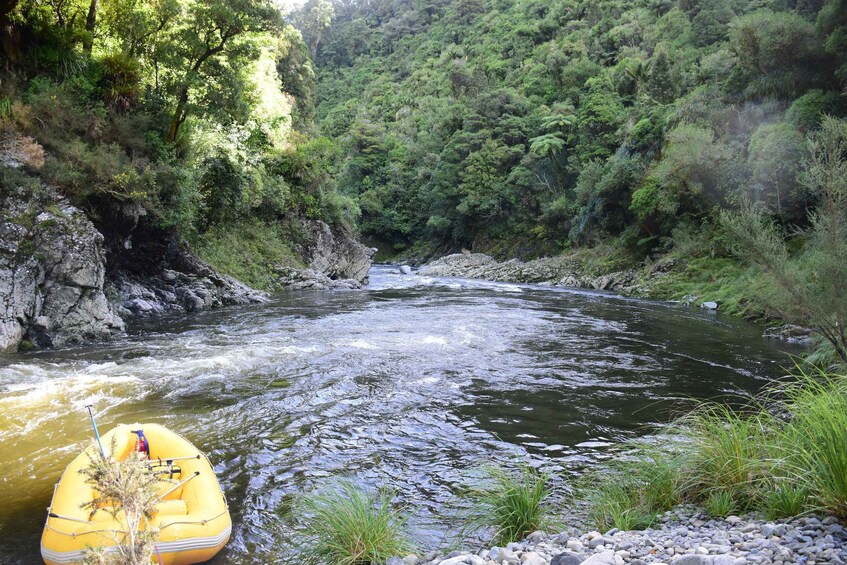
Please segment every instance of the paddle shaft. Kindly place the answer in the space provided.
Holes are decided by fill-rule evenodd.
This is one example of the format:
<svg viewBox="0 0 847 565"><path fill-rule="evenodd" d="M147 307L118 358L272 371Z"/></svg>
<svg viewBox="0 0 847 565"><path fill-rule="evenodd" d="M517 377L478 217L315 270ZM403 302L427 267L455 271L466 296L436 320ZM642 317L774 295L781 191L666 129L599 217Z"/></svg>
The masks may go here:
<svg viewBox="0 0 847 565"><path fill-rule="evenodd" d="M163 500L167 496L181 487L200 474L200 471L195 471L193 474L170 489L158 497L159 500Z"/></svg>
<svg viewBox="0 0 847 565"><path fill-rule="evenodd" d="M92 410L92 405L87 405L86 407L88 411L93 428L96 440L98 444L101 456L105 461L106 458L97 426Z"/></svg>

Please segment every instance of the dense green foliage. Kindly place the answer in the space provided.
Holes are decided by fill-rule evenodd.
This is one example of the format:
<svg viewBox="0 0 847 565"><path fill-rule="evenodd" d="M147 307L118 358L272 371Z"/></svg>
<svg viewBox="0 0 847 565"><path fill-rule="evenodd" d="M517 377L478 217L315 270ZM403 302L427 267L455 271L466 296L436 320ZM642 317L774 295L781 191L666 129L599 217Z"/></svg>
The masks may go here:
<svg viewBox="0 0 847 565"><path fill-rule="evenodd" d="M815 197L799 179L809 132L817 128L823 114L843 115L847 109L841 92L847 84L847 12L841 0L740 2L532 0L443 0L436 2L335 2L331 26L323 27L314 51L318 75L317 117L321 130L343 150L334 174L342 192L359 200L362 233L399 251L424 242L441 249L467 247L490 251L506 240L531 253L554 252L571 245L615 239L638 255L672 247L675 229L698 229L743 197L761 202L780 224L804 224ZM312 1L302 10L303 18L319 7Z"/></svg>
<svg viewBox="0 0 847 565"><path fill-rule="evenodd" d="M248 224L261 233L266 224L274 236L291 217L306 217L350 224L356 221L357 207L336 194L326 173L337 152L333 144L309 131L313 109L314 71L300 33L286 23L278 6L269 0L129 0L44 2L22 0L2 4L0 46L4 64L0 79L0 134L3 154L23 163L26 172L58 188L97 222L122 210L142 208L160 229L171 230L203 247L209 232L218 233L230 226ZM108 232L108 223L97 226Z"/></svg>
<svg viewBox="0 0 847 565"><path fill-rule="evenodd" d="M762 295L766 304L775 310L785 320L815 328L842 364L847 362L847 279L847 121L824 117L821 129L812 136L809 159L800 182L817 202L817 208L810 213L808 227L801 232L803 249L793 254L782 232L769 220L766 209L750 206L736 214L724 213L724 222L742 254L761 269L766 286Z"/></svg>

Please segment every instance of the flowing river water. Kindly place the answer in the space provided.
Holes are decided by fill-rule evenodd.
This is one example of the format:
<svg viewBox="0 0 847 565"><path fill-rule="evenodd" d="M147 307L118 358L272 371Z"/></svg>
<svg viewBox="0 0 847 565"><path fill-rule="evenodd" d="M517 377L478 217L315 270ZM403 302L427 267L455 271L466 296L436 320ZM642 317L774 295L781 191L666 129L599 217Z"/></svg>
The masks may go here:
<svg viewBox="0 0 847 565"><path fill-rule="evenodd" d="M134 328L127 338L108 344L0 358L0 563L39 563L39 539L52 489L66 464L92 440L85 405L93 404L102 432L119 423L158 422L180 432L209 454L228 497L234 522L233 540L213 563L264 563L285 553L293 535L287 510L295 496L345 476L367 486L391 486L411 515L409 526L423 547L442 547L453 540L460 523L459 496L486 463L527 459L561 476L571 475L612 453L619 442L652 433L692 399L732 398L754 392L784 372L786 345L762 340L761 328L694 308L558 288L400 275L388 266L375 266L365 291L284 291L268 304L219 310L176 319L162 319Z"/></svg>

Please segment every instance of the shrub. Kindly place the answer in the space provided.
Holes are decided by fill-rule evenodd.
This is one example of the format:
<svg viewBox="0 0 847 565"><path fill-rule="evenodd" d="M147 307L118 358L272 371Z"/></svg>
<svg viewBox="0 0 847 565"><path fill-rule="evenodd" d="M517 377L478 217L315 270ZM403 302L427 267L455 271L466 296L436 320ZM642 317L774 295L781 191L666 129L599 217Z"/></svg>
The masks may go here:
<svg viewBox="0 0 847 565"><path fill-rule="evenodd" d="M145 565L150 564L158 531L149 525L159 500L156 488L157 478L150 470L148 464L134 453L122 460L116 460L111 455L115 450L115 443L113 439L112 448L106 457L100 457L98 449L91 450L90 464L81 471L96 493L95 497L83 506L93 512L107 511L122 527L115 533L116 551L106 551L101 548L95 548L86 553L86 563L101 565Z"/></svg>
<svg viewBox="0 0 847 565"><path fill-rule="evenodd" d="M786 113L786 120L797 128L804 130L812 130L818 127L823 116L829 114L836 115L844 111L845 105L839 93L834 91L827 92L817 89L808 92L794 101Z"/></svg>
<svg viewBox="0 0 847 565"><path fill-rule="evenodd" d="M357 565L384 564L392 557L410 551L410 545L403 531L405 519L391 507L393 492L382 490L376 493L369 493L350 481L342 481L334 487L323 492L305 496L301 502L306 519L303 550L305 560L311 563L330 565Z"/></svg>
<svg viewBox="0 0 847 565"><path fill-rule="evenodd" d="M141 71L139 62L124 54L114 53L103 57L100 61L103 71L103 75L100 82L103 89L104 97L107 106L118 111L127 111L137 103L139 93L141 77Z"/></svg>

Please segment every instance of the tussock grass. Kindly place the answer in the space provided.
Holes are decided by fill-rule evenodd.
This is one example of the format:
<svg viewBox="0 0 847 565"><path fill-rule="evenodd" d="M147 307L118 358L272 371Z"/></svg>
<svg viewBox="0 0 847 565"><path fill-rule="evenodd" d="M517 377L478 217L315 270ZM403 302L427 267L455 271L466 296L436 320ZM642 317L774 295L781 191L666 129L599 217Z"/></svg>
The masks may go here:
<svg viewBox="0 0 847 565"><path fill-rule="evenodd" d="M680 480L678 454L648 446L638 446L634 456L614 465L600 473L590 476L583 491L589 503L589 518L595 528L604 531L614 527L623 530L642 529L653 524L660 513L668 510L680 502Z"/></svg>
<svg viewBox="0 0 847 565"><path fill-rule="evenodd" d="M847 518L847 378L820 372L816 374L801 373L798 382L785 388L786 406L791 418L779 429L780 440L787 469L803 490L808 491L816 505L842 518Z"/></svg>
<svg viewBox="0 0 847 565"><path fill-rule="evenodd" d="M771 520L801 515L807 508L809 497L809 492L807 488L796 481L786 480L779 480L761 494L761 509L767 518Z"/></svg>
<svg viewBox="0 0 847 565"><path fill-rule="evenodd" d="M734 512L736 508L736 504L735 497L731 490L712 490L706 497L704 503L704 507L709 514L715 517L724 517L728 516Z"/></svg>
<svg viewBox="0 0 847 565"><path fill-rule="evenodd" d="M547 503L552 493L549 476L523 463L517 470L509 470L497 467L489 467L485 469L488 476L488 484L472 492L475 514L470 521L472 527L481 528L493 528L495 532L493 543L501 545L522 539L534 531L539 530L551 525L550 510Z"/></svg>
<svg viewBox="0 0 847 565"><path fill-rule="evenodd" d="M763 482L770 476L772 446L770 441L773 420L766 411L760 409L751 413L739 413L724 405L705 404L684 418L679 423L688 442L685 448L681 468L684 474L684 489L696 499L703 499L713 496L713 490L728 494L741 511L751 507Z"/></svg>
<svg viewBox="0 0 847 565"><path fill-rule="evenodd" d="M404 531L405 518L391 506L394 495L391 491L383 490L369 492L349 481L342 481L325 491L305 496L300 500L300 507L306 518L303 534L302 555L304 562L325 565L380 565L385 563L393 556L402 555L411 551L412 547Z"/></svg>
<svg viewBox="0 0 847 565"><path fill-rule="evenodd" d="M654 447L636 448L630 457L604 472L585 495L590 507L590 517L599 530L614 527L631 529L649 526L658 513L679 502L701 503L711 515L724 516L734 512L761 511L770 519L795 516L811 510L827 512L847 519L847 377L823 373L809 374L799 368L789 384L771 388L744 410L738 411L723 405L703 404L675 424L662 443L673 453L657 458Z"/></svg>

